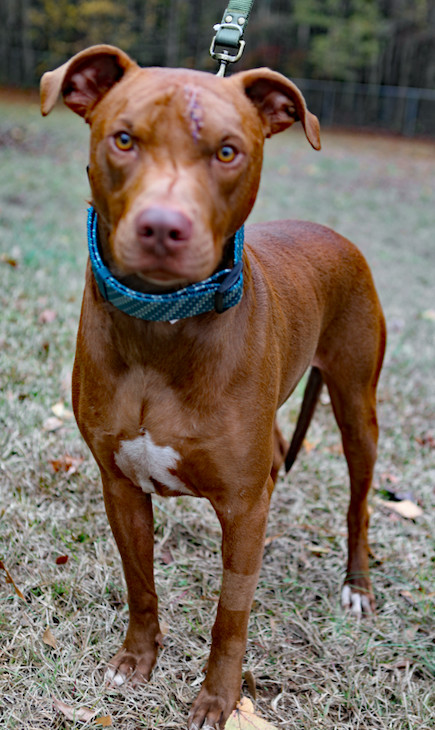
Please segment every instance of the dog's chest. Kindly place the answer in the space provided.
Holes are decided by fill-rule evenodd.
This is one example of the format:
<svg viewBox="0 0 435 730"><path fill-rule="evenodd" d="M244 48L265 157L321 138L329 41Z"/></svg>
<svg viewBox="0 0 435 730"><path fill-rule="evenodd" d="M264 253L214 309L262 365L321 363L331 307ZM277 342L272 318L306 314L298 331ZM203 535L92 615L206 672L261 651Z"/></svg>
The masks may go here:
<svg viewBox="0 0 435 730"><path fill-rule="evenodd" d="M193 495L192 491L176 476L175 472L181 458L180 454L170 446L162 446L155 444L150 433L147 431L133 439L121 441L118 449L114 455L115 462L125 476L147 493L156 493L165 496L175 496L180 494Z"/></svg>

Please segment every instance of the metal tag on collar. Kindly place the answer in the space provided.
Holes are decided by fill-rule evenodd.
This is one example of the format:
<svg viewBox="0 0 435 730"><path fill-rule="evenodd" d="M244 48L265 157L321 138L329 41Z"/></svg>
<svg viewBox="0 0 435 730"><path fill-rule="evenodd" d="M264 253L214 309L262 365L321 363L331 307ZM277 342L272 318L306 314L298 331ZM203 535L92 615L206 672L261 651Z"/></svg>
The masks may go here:
<svg viewBox="0 0 435 730"><path fill-rule="evenodd" d="M233 285L236 284L243 270L243 263L241 259L234 266L230 272L226 276L215 293L215 311L220 314L224 311L224 296Z"/></svg>

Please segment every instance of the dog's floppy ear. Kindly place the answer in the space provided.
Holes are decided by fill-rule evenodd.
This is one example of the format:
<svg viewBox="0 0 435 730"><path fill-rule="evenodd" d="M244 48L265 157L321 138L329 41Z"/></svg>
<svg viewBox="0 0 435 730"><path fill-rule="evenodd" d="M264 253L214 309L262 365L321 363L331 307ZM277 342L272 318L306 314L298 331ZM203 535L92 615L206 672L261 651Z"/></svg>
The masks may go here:
<svg viewBox="0 0 435 730"><path fill-rule="evenodd" d="M259 111L267 137L284 130L299 120L302 124L307 138L314 149L319 150L321 146L319 131L319 123L317 117L308 111L303 95L294 83L281 74L266 68L237 73L232 77L235 82L241 83L247 95Z"/></svg>
<svg viewBox="0 0 435 730"><path fill-rule="evenodd" d="M78 53L67 62L53 71L47 72L41 77L41 110L44 117L52 110L60 93L62 93L65 104L87 121L90 113L97 103L117 81L119 81L128 69L138 66L122 51L114 46L106 45L96 45Z"/></svg>

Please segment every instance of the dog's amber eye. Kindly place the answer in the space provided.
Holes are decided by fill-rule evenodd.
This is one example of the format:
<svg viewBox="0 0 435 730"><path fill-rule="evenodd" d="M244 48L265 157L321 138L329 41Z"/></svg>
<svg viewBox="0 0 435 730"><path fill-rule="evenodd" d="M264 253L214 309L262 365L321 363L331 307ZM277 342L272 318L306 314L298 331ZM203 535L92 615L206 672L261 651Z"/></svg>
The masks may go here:
<svg viewBox="0 0 435 730"><path fill-rule="evenodd" d="M237 155L237 151L233 146L229 145L222 145L217 152L216 156L219 161L225 163L229 163L233 161Z"/></svg>
<svg viewBox="0 0 435 730"><path fill-rule="evenodd" d="M115 143L118 149L122 151L128 151L132 149L133 145L133 140L130 134L126 132L119 132L114 136Z"/></svg>

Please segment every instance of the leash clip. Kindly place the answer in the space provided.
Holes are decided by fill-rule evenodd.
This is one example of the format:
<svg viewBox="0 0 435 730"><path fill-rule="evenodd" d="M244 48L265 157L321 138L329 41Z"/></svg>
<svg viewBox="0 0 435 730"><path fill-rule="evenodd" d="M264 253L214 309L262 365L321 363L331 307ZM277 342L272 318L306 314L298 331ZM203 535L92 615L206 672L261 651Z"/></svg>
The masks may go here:
<svg viewBox="0 0 435 730"><path fill-rule="evenodd" d="M253 6L254 0L229 0L228 5L224 12L221 23L214 25L214 29L216 34L212 41L210 48L210 54L213 59L221 62L216 76L224 76L229 63L236 63L241 57L245 47L245 43L242 39Z"/></svg>
<svg viewBox="0 0 435 730"><path fill-rule="evenodd" d="M230 22L224 22L213 26L216 33L212 40L209 53L213 59L221 62L216 76L224 76L228 64L237 62L242 56L245 46L245 42L242 38L244 27L240 25ZM235 44L234 39L227 36L222 39L221 34L225 35L225 31L229 31L231 35L237 34L237 39ZM229 53L228 47L234 48L234 53ZM217 45L221 46L223 50L216 50Z"/></svg>

